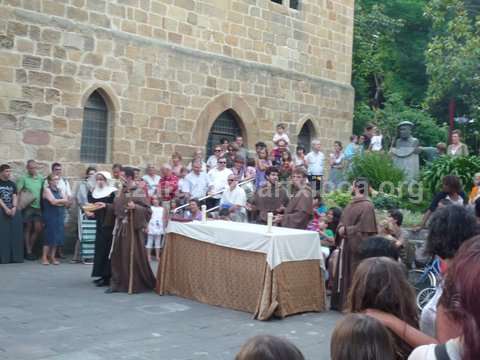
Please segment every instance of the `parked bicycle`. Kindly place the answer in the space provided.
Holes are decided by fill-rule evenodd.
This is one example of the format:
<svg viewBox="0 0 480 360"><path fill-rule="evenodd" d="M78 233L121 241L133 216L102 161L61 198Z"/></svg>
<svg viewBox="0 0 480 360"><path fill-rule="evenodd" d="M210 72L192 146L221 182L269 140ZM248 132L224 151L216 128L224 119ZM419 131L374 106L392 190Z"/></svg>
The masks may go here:
<svg viewBox="0 0 480 360"><path fill-rule="evenodd" d="M421 311L423 308L433 296L435 294L436 288L439 282L441 277L440 266L440 260L435 257L425 268L421 269L413 269L408 271L408 279L410 283L415 289L416 293L416 298L417 306Z"/></svg>

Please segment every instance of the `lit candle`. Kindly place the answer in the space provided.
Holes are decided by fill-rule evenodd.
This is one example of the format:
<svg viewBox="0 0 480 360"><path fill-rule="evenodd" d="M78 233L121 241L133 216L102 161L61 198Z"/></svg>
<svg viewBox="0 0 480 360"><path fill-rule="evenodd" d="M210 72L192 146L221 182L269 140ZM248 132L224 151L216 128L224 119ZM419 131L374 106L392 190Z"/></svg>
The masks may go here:
<svg viewBox="0 0 480 360"><path fill-rule="evenodd" d="M272 233L273 216L273 213L271 212L270 211L267 215L267 233Z"/></svg>
<svg viewBox="0 0 480 360"><path fill-rule="evenodd" d="M207 209L206 205L202 205L201 207L202 217L202 222L205 223L207 222Z"/></svg>

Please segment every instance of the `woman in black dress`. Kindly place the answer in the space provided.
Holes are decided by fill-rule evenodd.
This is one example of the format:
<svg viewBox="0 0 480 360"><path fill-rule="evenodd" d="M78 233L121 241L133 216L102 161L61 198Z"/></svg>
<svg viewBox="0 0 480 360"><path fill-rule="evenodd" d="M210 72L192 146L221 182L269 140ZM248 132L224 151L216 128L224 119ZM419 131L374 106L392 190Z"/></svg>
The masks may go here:
<svg viewBox="0 0 480 360"><path fill-rule="evenodd" d="M108 286L110 282L111 272L111 268L109 256L112 242L112 236L114 224L114 220L108 217L105 207L94 212L86 212L87 216L96 218L96 228L95 251L93 268L92 273L92 277L99 277L93 282L98 286ZM102 171L95 174L96 183L92 192L88 194L88 201L93 204L98 202L103 203L113 203L115 195L116 188L110 185L111 179L110 173Z"/></svg>

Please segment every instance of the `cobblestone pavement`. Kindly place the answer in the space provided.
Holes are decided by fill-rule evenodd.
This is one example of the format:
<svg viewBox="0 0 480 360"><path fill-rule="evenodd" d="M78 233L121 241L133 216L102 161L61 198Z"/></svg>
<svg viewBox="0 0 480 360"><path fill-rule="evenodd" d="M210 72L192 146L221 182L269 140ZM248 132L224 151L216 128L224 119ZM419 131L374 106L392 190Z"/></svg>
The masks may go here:
<svg viewBox="0 0 480 360"><path fill-rule="evenodd" d="M42 359L57 360L164 359L168 360L207 359L233 359L241 344L248 338L257 334L269 334L287 337L299 347L308 359L329 360L329 348L330 334L340 314L332 312L319 314L313 313L294 316L285 319L263 322L252 320L251 314L206 305L172 296L160 297L154 293L129 296L125 294L104 294L103 289L94 287L89 276L92 267L85 265L62 264L58 266L43 266L36 262L29 262L22 264L0 265L0 360Z"/></svg>

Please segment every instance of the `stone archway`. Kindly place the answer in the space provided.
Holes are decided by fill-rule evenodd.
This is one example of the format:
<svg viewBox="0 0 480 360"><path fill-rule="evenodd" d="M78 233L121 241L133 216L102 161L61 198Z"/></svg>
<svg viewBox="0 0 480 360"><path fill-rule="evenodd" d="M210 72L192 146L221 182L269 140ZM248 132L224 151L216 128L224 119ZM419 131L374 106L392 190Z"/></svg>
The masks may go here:
<svg viewBox="0 0 480 360"><path fill-rule="evenodd" d="M309 116L299 123L299 125L297 128L297 145L301 145L305 147L307 154L310 150L311 146L311 141L316 138L317 138L318 134L316 130L313 122Z"/></svg>
<svg viewBox="0 0 480 360"><path fill-rule="evenodd" d="M120 108L120 105L118 99L115 95L114 91L110 87L103 85L98 84L90 87L85 91L81 100L82 118L82 130L85 113L85 109L88 102L92 95L96 94L100 95L106 106L107 114L107 136L106 134L107 141L105 158L104 162L107 163L111 162L112 158L113 150L113 144L115 124L117 119L117 113ZM83 135L83 129L82 131L82 137Z"/></svg>
<svg viewBox="0 0 480 360"><path fill-rule="evenodd" d="M213 125L220 116L227 111L234 117L237 123L244 141L245 146L250 146L259 138L259 126L253 111L244 99L239 96L228 94L224 94L216 97L210 102L205 107L198 118L193 132L192 143L195 146L205 148L208 142L209 135Z"/></svg>

